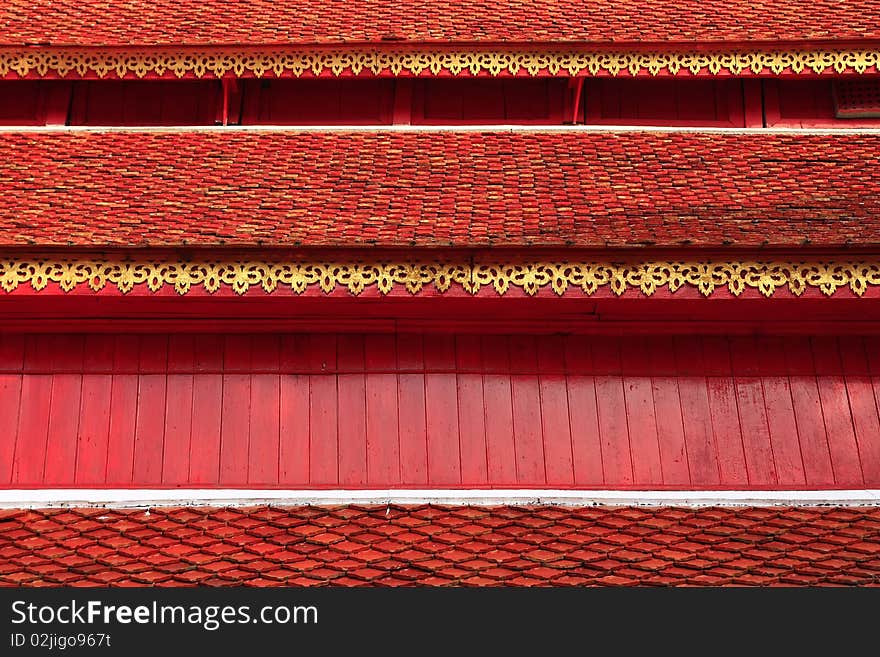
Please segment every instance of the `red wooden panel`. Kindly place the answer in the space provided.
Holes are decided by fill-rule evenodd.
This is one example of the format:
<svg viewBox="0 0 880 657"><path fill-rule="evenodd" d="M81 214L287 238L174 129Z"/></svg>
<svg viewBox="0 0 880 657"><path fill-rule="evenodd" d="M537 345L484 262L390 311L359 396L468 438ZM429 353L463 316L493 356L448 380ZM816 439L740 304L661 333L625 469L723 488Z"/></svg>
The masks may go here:
<svg viewBox="0 0 880 657"><path fill-rule="evenodd" d="M597 79L586 83L586 123L630 125L690 125L742 127L744 123L742 84L737 80L627 79Z"/></svg>
<svg viewBox="0 0 880 657"><path fill-rule="evenodd" d="M405 335L398 335L396 344L398 363L401 372L398 376L399 430L401 483L405 485L428 485L428 469L425 382L423 348L423 338L419 335Z"/></svg>
<svg viewBox="0 0 880 657"><path fill-rule="evenodd" d="M593 362L596 374L595 381L605 483L609 486L627 486L633 483L632 461L627 422L626 407L621 369L619 340L611 338L605 338L592 342L592 350Z"/></svg>
<svg viewBox="0 0 880 657"><path fill-rule="evenodd" d="M812 348L817 375L820 381L820 397L835 481L838 486L858 488L864 486L864 482L846 384L843 372L837 339L833 337L812 338Z"/></svg>
<svg viewBox="0 0 880 657"><path fill-rule="evenodd" d="M431 335L425 337L424 348L425 369L426 421L428 468L428 480L433 485L457 485L461 483L461 467L457 399L457 384L455 370L455 346L454 335Z"/></svg>
<svg viewBox="0 0 880 657"><path fill-rule="evenodd" d="M514 485L517 481L517 469L514 434L512 396L510 376L509 344L507 336L489 336L481 338L481 349L484 368L483 389L487 451L487 472L489 480L497 485Z"/></svg>
<svg viewBox="0 0 880 657"><path fill-rule="evenodd" d="M420 124L457 123L485 124L494 123L544 124L561 123L567 85L565 80L509 79L481 79L438 79L418 80L414 89L412 122Z"/></svg>
<svg viewBox="0 0 880 657"><path fill-rule="evenodd" d="M632 453L633 475L633 484L645 486L655 486L663 480L651 378L648 374L649 347L646 338L624 339L621 344L621 359L628 428Z"/></svg>
<svg viewBox="0 0 880 657"><path fill-rule="evenodd" d="M286 373L281 375L280 386L280 434L279 457L279 482L292 487L303 487L309 485L309 447L310 425L309 399L310 389L308 375ZM283 372L296 371L300 372L306 370L308 336L286 335L281 337L280 354L280 367Z"/></svg>
<svg viewBox="0 0 880 657"><path fill-rule="evenodd" d="M113 337L114 351L114 372L112 380L106 475L106 484L112 486L124 486L133 484L133 469L138 406L140 343L138 336L125 335Z"/></svg>
<svg viewBox="0 0 880 657"><path fill-rule="evenodd" d="M250 431L247 481L250 486L271 486L279 483L281 389L280 375L274 372L278 372L280 355L280 337L271 335L256 336L252 345L252 360L251 365L254 373L251 379L250 398Z"/></svg>
<svg viewBox="0 0 880 657"><path fill-rule="evenodd" d="M690 336L675 338L676 365L680 376L678 383L689 468L692 483L697 486L717 486L721 480L710 414L708 393L701 341Z"/></svg>
<svg viewBox="0 0 880 657"><path fill-rule="evenodd" d="M567 373L567 399L570 416L574 481L577 486L588 487L598 487L604 484L600 430L592 358L589 342L581 337L570 336L564 339L565 359Z"/></svg>
<svg viewBox="0 0 880 657"><path fill-rule="evenodd" d="M780 487L792 489L802 488L806 483L804 468L785 357L784 338L768 337L760 339L758 347L759 366L758 371L761 375L776 478L772 479L768 476L766 484L778 483ZM752 472L752 483L762 483Z"/></svg>
<svg viewBox="0 0 880 657"><path fill-rule="evenodd" d="M12 482L17 432L18 429L22 387L21 371L23 367L24 355L24 338L20 335L0 334L0 417L2 421L0 425L0 486L8 485Z"/></svg>
<svg viewBox="0 0 880 657"><path fill-rule="evenodd" d="M42 104L45 82L30 80L2 80L0 84L0 125L44 125L44 114Z"/></svg>
<svg viewBox="0 0 880 657"><path fill-rule="evenodd" d="M857 419L857 432L866 487L877 488L880 483L880 430L873 430L876 426L870 418L871 412L868 390L873 389L873 399L875 404L874 413L880 413L880 340L873 338L864 338L863 344L867 370L869 375L866 381L863 377L864 369L849 365L853 360L858 361L861 354L851 340L842 339L841 349L847 371L847 383L855 392L850 395L854 402L854 415Z"/></svg>
<svg viewBox="0 0 880 657"><path fill-rule="evenodd" d="M323 125L343 124L350 125L364 124L381 125L391 123L394 98L394 80L279 79L275 80L249 80L244 82L242 124L303 125L316 124Z"/></svg>
<svg viewBox="0 0 880 657"><path fill-rule="evenodd" d="M166 395L167 391L167 365L168 335L144 335L140 341L138 390L137 405L137 416L134 449L133 481L145 485L156 485L162 483L162 471L164 447Z"/></svg>
<svg viewBox="0 0 880 657"><path fill-rule="evenodd" d="M815 370L809 339L798 336L790 336L785 339L784 346L792 398L807 485L811 487L833 486L835 481L832 467Z"/></svg>
<svg viewBox="0 0 880 657"><path fill-rule="evenodd" d="M80 402L82 389L82 372L84 341L83 335L55 335L46 337L46 347L52 361L53 369L57 370L53 377L44 476L45 483L49 485L71 485L75 479Z"/></svg>
<svg viewBox="0 0 880 657"><path fill-rule="evenodd" d="M224 338L224 365L222 399L219 483L223 485L243 485L247 482L250 430L250 422L251 356L252 337L245 335L231 335Z"/></svg>
<svg viewBox="0 0 880 657"><path fill-rule="evenodd" d="M309 480L312 485L334 485L339 483L338 419L337 376L320 372L335 371L337 364L337 348L336 335L312 335L309 339L308 363L309 369L312 373L310 377L310 415Z"/></svg>
<svg viewBox="0 0 880 657"><path fill-rule="evenodd" d="M366 381L364 371L364 338L360 335L342 335L338 337L337 350L338 365L340 372L338 379L338 454L339 482L341 486L364 486L367 481L366 389Z"/></svg>
<svg viewBox="0 0 880 657"><path fill-rule="evenodd" d="M777 478L775 469L767 410L765 406L765 393L760 375L758 345L755 339L750 337L735 337L731 339L731 354L733 370L736 380L737 400L744 444L746 462L750 484L757 486L768 486L776 482Z"/></svg>
<svg viewBox="0 0 880 657"><path fill-rule="evenodd" d="M114 367L115 344L112 336L100 335L91 335L85 337L81 403L79 417L79 433L77 447L75 482L79 485L99 486L105 484L107 464L113 377L110 373ZM187 478L184 473L183 482Z"/></svg>
<svg viewBox="0 0 880 657"><path fill-rule="evenodd" d="M710 418L717 452L719 471L719 482L722 486L733 488L745 486L749 482L737 404L737 393L732 372L729 340L724 337L707 337L702 339L704 363L706 370Z"/></svg>
<svg viewBox="0 0 880 657"><path fill-rule="evenodd" d="M371 486L392 486L401 484L401 473L398 422L398 390L396 346L394 336L390 335L369 335L364 338L364 350L366 374L366 448L367 479Z"/></svg>
<svg viewBox="0 0 880 657"><path fill-rule="evenodd" d="M213 125L217 114L217 106L221 99L219 81L193 80L173 81L102 80L98 81L75 81L73 87L70 120L70 125L143 126L182 125Z"/></svg>
<svg viewBox="0 0 880 657"><path fill-rule="evenodd" d="M462 483L466 485L479 486L488 483L488 473L482 367L482 349L480 336L457 336L456 341L456 354L458 398L458 413L459 417Z"/></svg>
<svg viewBox="0 0 880 657"><path fill-rule="evenodd" d="M511 362L511 388L513 404L514 439L517 461L517 482L523 485L543 485L546 481L543 446L542 412L539 383L537 375L537 353L535 336L511 336L510 348Z"/></svg>
<svg viewBox="0 0 880 657"><path fill-rule="evenodd" d="M193 410L193 371L195 363L195 337L191 335L173 335L169 337L167 390L165 412L165 434L162 473L162 482L166 485L178 485L189 480Z"/></svg>
<svg viewBox="0 0 880 657"><path fill-rule="evenodd" d="M544 462L547 484L553 486L570 486L574 484L574 470L572 450L572 438L567 391L564 343L562 337L549 336L538 338L537 351L537 363L540 374L539 380Z"/></svg>
<svg viewBox="0 0 880 657"><path fill-rule="evenodd" d="M649 364L652 377L653 393L663 476L663 483L668 486L689 486L691 482L688 456L685 438L676 368L674 344L672 338L662 337L652 340Z"/></svg>
<svg viewBox="0 0 880 657"><path fill-rule="evenodd" d="M192 385L192 407L190 473L190 481L196 485L218 485L220 478L221 410L223 403L223 385L224 341L222 336L214 335L198 336L194 346L194 373Z"/></svg>
<svg viewBox="0 0 880 657"><path fill-rule="evenodd" d="M0 485L221 486L509 486L801 488L874 486L878 476L880 351L875 338L656 338L412 335L312 335L303 336L65 335L0 338L0 378L2 407L13 416L7 436L0 428Z"/></svg>

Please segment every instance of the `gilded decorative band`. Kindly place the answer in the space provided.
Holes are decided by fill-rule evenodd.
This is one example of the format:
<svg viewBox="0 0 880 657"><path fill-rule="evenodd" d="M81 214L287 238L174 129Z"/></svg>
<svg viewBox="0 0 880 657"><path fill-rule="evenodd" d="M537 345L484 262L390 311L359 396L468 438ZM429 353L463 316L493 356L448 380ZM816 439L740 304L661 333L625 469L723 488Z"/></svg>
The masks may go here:
<svg viewBox="0 0 880 657"><path fill-rule="evenodd" d="M197 287L212 294L226 287L241 295L256 287L270 294L285 288L299 295L314 287L328 295L339 287L356 296L372 285L384 296L399 286L414 295L429 287L443 294L455 285L471 295L488 286L501 296L514 287L531 296L549 287L557 296L576 291L590 296L605 287L618 296L633 289L648 297L661 288L673 292L685 287L696 288L704 297L724 288L736 297L751 288L768 297L784 287L798 297L812 287L829 296L845 288L861 298L870 286L880 286L880 260L835 262L759 261L647 261L626 263L561 261L508 263L484 261L415 261L407 262L212 260L185 262L176 261L112 259L43 259L0 259L0 286L7 294L26 284L38 293L52 283L67 293L83 286L96 293L111 285L124 295L140 285L155 293L168 286L182 296Z"/></svg>
<svg viewBox="0 0 880 657"><path fill-rule="evenodd" d="M69 75L135 77L173 75L179 77L187 75L221 77L228 74L257 76L346 75L517 75L588 76L630 74L670 75L725 74L779 75L783 74L861 73L880 70L880 49L849 49L722 51L703 52L689 51L644 52L613 50L563 50L419 49L397 50L371 49L222 50L162 49L121 50L50 48L0 50L0 78L11 74L65 77Z"/></svg>

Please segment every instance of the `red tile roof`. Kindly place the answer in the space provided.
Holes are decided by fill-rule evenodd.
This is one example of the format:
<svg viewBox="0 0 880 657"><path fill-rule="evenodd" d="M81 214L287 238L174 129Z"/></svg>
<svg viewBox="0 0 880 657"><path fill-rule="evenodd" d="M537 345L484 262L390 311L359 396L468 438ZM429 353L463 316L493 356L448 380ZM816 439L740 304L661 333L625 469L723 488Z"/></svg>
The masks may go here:
<svg viewBox="0 0 880 657"><path fill-rule="evenodd" d="M507 585L876 585L880 584L880 508L682 508L436 507L347 507L249 508L179 508L144 510L68 509L36 511L0 511L0 584L37 586L80 585L95 586L278 585L457 585L480 586Z"/></svg>
<svg viewBox="0 0 880 657"><path fill-rule="evenodd" d="M5 133L0 140L0 246L49 245L98 245L437 246L537 245L598 247L640 245L724 246L880 244L880 133L837 135L625 132L227 132Z"/></svg>
<svg viewBox="0 0 880 657"><path fill-rule="evenodd" d="M566 41L618 42L659 41L722 41L880 38L880 4L875 0L850 1L822 0L807 3L795 0L758 0L708 4L690 1L630 0L579 2L572 0L513 0L438 2L403 0L390 4L376 0L313 2L306 0L252 0L248 2L156 0L150 2L58 0L7 0L0 12L0 44L150 45L157 44L267 44L396 40L415 41L478 41L487 42Z"/></svg>

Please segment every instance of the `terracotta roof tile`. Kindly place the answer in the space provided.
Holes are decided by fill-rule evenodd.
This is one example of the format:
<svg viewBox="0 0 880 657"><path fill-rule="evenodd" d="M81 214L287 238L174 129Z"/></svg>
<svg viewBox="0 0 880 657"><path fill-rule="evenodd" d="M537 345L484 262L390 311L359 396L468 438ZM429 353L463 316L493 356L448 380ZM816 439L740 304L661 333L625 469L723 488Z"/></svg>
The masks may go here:
<svg viewBox="0 0 880 657"><path fill-rule="evenodd" d="M807 3L794 0L760 0L705 4L682 0L628 0L580 2L573 0L508 0L437 2L422 0L400 0L392 5L376 0L313 2L306 0L251 0L247 2L154 0L148 1L8 0L0 11L0 44L143 45L174 44L286 44L394 41L480 41L484 42L565 41L621 42L634 41L721 41L877 38L880 32L876 18L880 10L877 0L817 0Z"/></svg>
<svg viewBox="0 0 880 657"><path fill-rule="evenodd" d="M51 245L114 246L240 245L251 246L526 246L723 246L880 244L880 134L766 134L622 132L232 132L6 133L0 140L0 246ZM244 217L258 228L242 231Z"/></svg>
<svg viewBox="0 0 880 657"><path fill-rule="evenodd" d="M104 510L98 519L89 510L67 510L62 521L72 534L61 538L51 529L61 516L50 510L0 512L0 585L173 586L386 585L540 586L625 585L880 585L880 508L851 508L842 521L834 508L771 508L757 514L746 508L677 509L673 517L664 508L523 508L391 507L319 507L212 509L163 508L150 510ZM492 522L503 516L530 534L531 543L515 543ZM716 528L731 536L729 543L708 548L693 537ZM206 539L195 544L171 536L169 526L182 524ZM130 529L141 524L166 529L160 546ZM444 534L459 537L444 543L431 541L432 527L442 526ZM291 518L319 530L315 533L295 532ZM91 526L98 521L110 538L93 539ZM205 520L230 528L230 534L206 530ZM353 527L382 529L376 534L346 531ZM824 528L804 541L803 528ZM535 520L550 517L554 524L533 527ZM474 525L484 528L479 540L472 539ZM630 540L636 532L646 539L635 543ZM427 524L413 525L413 519L429 519ZM565 524L576 516L581 525ZM387 533L406 538L388 540Z"/></svg>

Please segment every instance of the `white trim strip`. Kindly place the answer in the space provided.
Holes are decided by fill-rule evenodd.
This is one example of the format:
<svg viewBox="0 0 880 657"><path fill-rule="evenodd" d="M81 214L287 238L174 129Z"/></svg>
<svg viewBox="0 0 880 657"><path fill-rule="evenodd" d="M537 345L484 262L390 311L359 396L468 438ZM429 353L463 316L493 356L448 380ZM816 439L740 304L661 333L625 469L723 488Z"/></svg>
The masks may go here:
<svg viewBox="0 0 880 657"><path fill-rule="evenodd" d="M354 490L205 489L62 489L0 490L0 508L106 507L115 508L143 508L169 506L246 506L269 505L281 506L371 504L381 505L430 504L491 506L498 505L528 506L539 505L582 506L680 506L691 507L714 506L880 506L880 490L754 491L624 491L602 490L524 489Z"/></svg>
<svg viewBox="0 0 880 657"><path fill-rule="evenodd" d="M155 127L131 126L0 126L0 133L37 133L82 132L110 133L119 132L161 133L224 132L270 132L287 133L318 132L322 133L343 132L385 133L392 132L474 132L497 133L592 132L609 133L643 132L672 133L769 134L837 135L842 134L880 134L880 128L789 128L783 127L745 128L662 126L564 125L358 125L351 126L333 125L324 126L312 125L297 126L253 125L237 126L161 126Z"/></svg>

